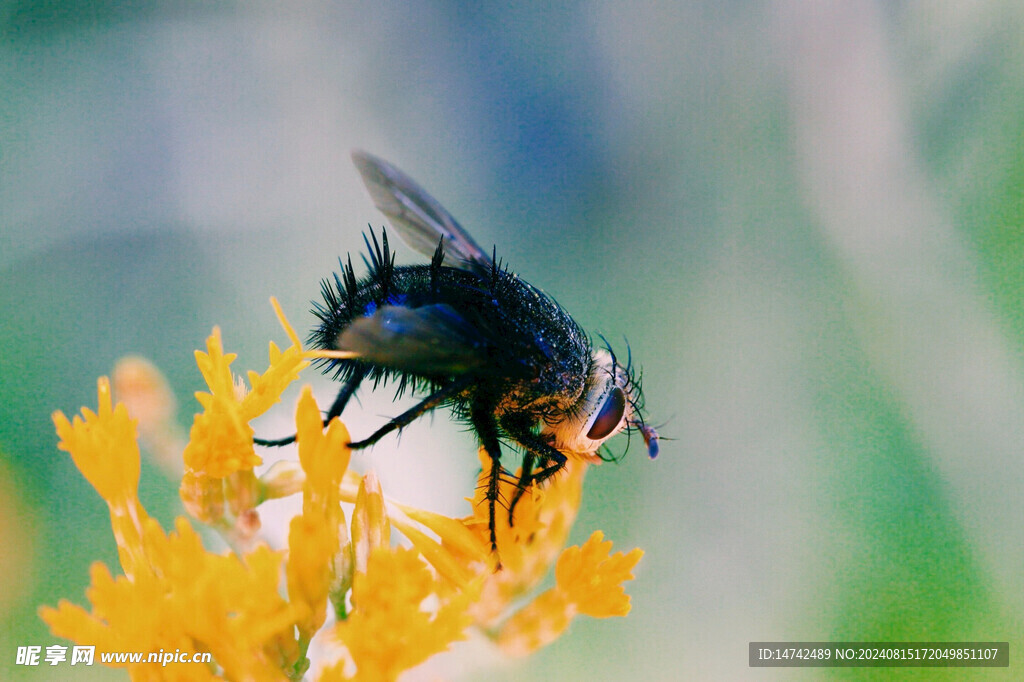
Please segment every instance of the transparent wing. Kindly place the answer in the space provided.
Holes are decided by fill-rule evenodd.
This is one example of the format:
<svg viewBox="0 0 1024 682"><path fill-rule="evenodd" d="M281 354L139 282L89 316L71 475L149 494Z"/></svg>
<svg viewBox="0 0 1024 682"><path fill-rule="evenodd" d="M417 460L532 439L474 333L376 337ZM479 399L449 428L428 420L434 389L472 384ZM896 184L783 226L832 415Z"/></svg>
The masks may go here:
<svg viewBox="0 0 1024 682"><path fill-rule="evenodd" d="M356 319L341 333L336 346L337 350L354 352L361 360L406 372L428 375L437 374L461 374L482 366L486 360L486 341L479 332L450 306L443 303L412 308L397 306L383 306L371 315Z"/></svg>
<svg viewBox="0 0 1024 682"><path fill-rule="evenodd" d="M429 257L433 255L442 237L444 238L444 264L456 268L473 270L479 267L490 270L492 259L439 203L406 174L386 161L360 150L354 150L352 158L377 208L388 217L391 224L410 247Z"/></svg>

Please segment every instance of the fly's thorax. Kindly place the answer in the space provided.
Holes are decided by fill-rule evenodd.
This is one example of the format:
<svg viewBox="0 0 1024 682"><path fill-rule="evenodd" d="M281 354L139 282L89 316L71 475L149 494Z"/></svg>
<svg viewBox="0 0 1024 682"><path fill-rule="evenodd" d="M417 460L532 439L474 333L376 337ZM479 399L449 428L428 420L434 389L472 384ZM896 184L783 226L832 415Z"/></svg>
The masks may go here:
<svg viewBox="0 0 1024 682"><path fill-rule="evenodd" d="M568 409L560 419L547 423L542 431L553 439L554 446L564 453L592 456L603 443L624 429L632 415L634 402L626 372L618 366L610 353L604 349L593 351L590 367L584 389L575 404Z"/></svg>
<svg viewBox="0 0 1024 682"><path fill-rule="evenodd" d="M537 420L549 420L549 415L562 415L571 407L573 400L561 394L546 392L539 390L537 380L512 382L503 386L502 394L495 406L495 414L499 416L520 414L527 415Z"/></svg>

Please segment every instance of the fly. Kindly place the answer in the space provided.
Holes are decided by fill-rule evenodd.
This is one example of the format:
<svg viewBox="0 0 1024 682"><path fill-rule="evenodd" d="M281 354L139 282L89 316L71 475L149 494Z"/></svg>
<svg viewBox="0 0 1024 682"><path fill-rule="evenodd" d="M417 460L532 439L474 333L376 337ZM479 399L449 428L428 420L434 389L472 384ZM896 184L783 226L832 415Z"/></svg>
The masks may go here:
<svg viewBox="0 0 1024 682"><path fill-rule="evenodd" d="M658 434L643 419L641 391L629 360L624 367L608 346L596 349L575 321L551 298L507 269L492 253L485 252L438 201L392 164L359 150L351 155L375 205L409 246L432 259L425 265L396 266L386 235L364 237L369 254L363 259L370 273L357 279L350 256L333 278L321 282L322 300L314 302L312 311L319 321L308 338L312 348L345 352L350 357L321 359L322 370L343 383L323 423L341 415L351 397L365 380L376 386L396 380L398 396L409 390L421 401L364 439L350 443L352 449L366 448L438 407L449 407L455 418L470 425L492 461L486 494L492 550L496 550L495 516L499 495L501 440L514 444L523 451L521 472L508 509L510 525L517 503L529 486L542 483L559 472L572 454L591 456L610 438L625 429L641 433L651 458L658 456ZM295 436L278 440L254 439L258 445L285 445Z"/></svg>

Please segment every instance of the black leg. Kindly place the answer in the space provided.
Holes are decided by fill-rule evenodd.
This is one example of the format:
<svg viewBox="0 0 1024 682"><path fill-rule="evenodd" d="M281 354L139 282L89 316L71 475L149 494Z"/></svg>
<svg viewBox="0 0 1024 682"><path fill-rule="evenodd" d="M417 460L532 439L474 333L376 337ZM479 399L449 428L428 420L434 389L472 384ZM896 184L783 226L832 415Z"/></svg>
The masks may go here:
<svg viewBox="0 0 1024 682"><path fill-rule="evenodd" d="M512 524L515 507L530 485L541 483L562 469L566 463L566 456L542 437L533 432L531 425L512 416L502 420L502 426L526 451L523 462L523 466L515 492L509 506L509 519ZM537 458L547 466L535 472L533 468Z"/></svg>
<svg viewBox="0 0 1024 682"><path fill-rule="evenodd" d="M518 503L532 482L532 476L533 470L536 460L536 456L532 450L527 450L523 458L521 473L516 485L516 489L510 502L508 510L509 520L510 526L514 525L514 511Z"/></svg>
<svg viewBox="0 0 1024 682"><path fill-rule="evenodd" d="M291 435L291 436L279 439L273 440L262 439L257 437L252 438L255 445L270 447L279 447L291 444L296 441L296 434Z"/></svg>
<svg viewBox="0 0 1024 682"><path fill-rule="evenodd" d="M499 495L499 484L501 472L500 455L500 445L498 433L498 427L493 412L493 406L486 402L481 401L473 404L470 413L470 419L481 441L482 445L492 460L486 495L489 507L489 528L492 552L497 553L496 532L496 506Z"/></svg>
<svg viewBox="0 0 1024 682"><path fill-rule="evenodd" d="M340 416L349 400L355 392L366 375L367 371L363 366L356 365L352 374L342 386L330 409L323 420L324 427L335 417ZM253 439L254 444L262 446L279 447L293 443L296 439L296 434L291 436L275 440L269 440L257 438Z"/></svg>
<svg viewBox="0 0 1024 682"><path fill-rule="evenodd" d="M367 438L363 440L349 443L349 447L353 449L362 449L374 444L389 433L402 428L429 411L435 408L467 388L472 382L470 378L462 378L447 385L434 392L417 405L390 421Z"/></svg>
<svg viewBox="0 0 1024 682"><path fill-rule="evenodd" d="M343 385L324 419L325 426L335 417L340 417L349 400L365 377L368 371L366 367L361 365L355 365L353 372L349 378Z"/></svg>

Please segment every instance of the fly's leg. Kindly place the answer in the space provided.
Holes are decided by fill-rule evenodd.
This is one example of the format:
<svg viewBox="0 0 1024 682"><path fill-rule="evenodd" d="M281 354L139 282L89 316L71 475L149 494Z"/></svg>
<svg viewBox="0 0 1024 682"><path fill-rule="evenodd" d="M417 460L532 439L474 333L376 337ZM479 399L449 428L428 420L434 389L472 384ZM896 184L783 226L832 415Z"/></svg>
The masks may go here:
<svg viewBox="0 0 1024 682"><path fill-rule="evenodd" d="M510 527L514 525L514 511L518 503L532 483L533 479L533 470L536 460L536 456L533 451L528 449L524 456L520 476L516 484L516 489L512 497L508 509L509 523Z"/></svg>
<svg viewBox="0 0 1024 682"><path fill-rule="evenodd" d="M367 368L356 365L351 375L342 386L332 405L323 420L325 428L333 418L340 416L348 402L366 375ZM296 434L281 439L271 440L256 438L252 439L255 445L274 447L284 446L295 442Z"/></svg>
<svg viewBox="0 0 1024 682"><path fill-rule="evenodd" d="M437 407L466 389L473 382L467 377L452 382L434 392L419 403L405 412L391 420L364 440L349 443L349 447L353 449L361 449L371 446L393 431L403 428L427 412Z"/></svg>
<svg viewBox="0 0 1024 682"><path fill-rule="evenodd" d="M502 425L511 437L524 447L527 453L524 457L522 470L512 499L509 505L509 520L511 526L515 508L525 492L531 485L541 483L560 471L566 465L567 457L544 438L534 433L530 424L512 416L502 420ZM547 466L537 471L533 470L534 464L538 459Z"/></svg>
<svg viewBox="0 0 1024 682"><path fill-rule="evenodd" d="M487 485L486 497L489 507L489 527L491 546L493 552L497 553L496 530L496 505L499 498L499 485L501 472L500 457L500 446L498 428L493 412L493 407L487 401L475 401L470 410L470 420L478 435L482 445L492 460Z"/></svg>
<svg viewBox="0 0 1024 682"><path fill-rule="evenodd" d="M296 441L298 435L294 434L293 435L279 439L270 440L254 437L253 440L254 445L270 447L279 447L291 444Z"/></svg>
<svg viewBox="0 0 1024 682"><path fill-rule="evenodd" d="M332 419L341 415L349 400L354 394L360 384L367 374L368 370L365 366L359 365L355 365L352 375L343 385L324 419L325 427Z"/></svg>

